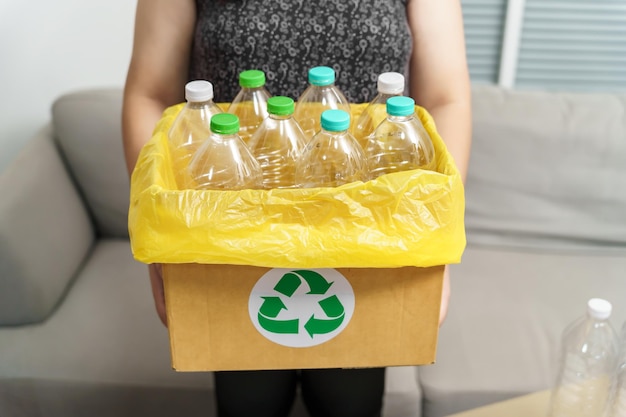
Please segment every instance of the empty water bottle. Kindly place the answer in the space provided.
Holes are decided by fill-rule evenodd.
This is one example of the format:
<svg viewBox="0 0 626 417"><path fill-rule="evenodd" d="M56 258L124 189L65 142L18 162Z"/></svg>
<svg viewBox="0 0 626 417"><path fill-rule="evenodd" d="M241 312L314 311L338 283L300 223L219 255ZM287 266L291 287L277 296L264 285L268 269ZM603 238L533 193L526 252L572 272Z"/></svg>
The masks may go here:
<svg viewBox="0 0 626 417"><path fill-rule="evenodd" d="M294 101L290 97L276 96L268 99L268 109L269 115L259 127L248 143L250 150L260 164L263 172L263 183L265 189L280 188L289 188L295 186L295 176L296 162L302 153L306 142L303 131L292 116L294 111Z"/></svg>
<svg viewBox="0 0 626 417"><path fill-rule="evenodd" d="M316 134L306 146L296 168L296 182L301 188L324 187L334 187L356 181L366 181L368 177L367 165L360 145L348 130L350 125L350 114L342 110L325 110L321 116L321 131Z"/></svg>
<svg viewBox="0 0 626 417"><path fill-rule="evenodd" d="M613 377L617 366L618 356L618 336L609 321L612 309L611 303L603 299L593 298L588 301L586 315L575 321L565 329L561 342L560 365L556 384L552 393L550 409L550 417L606 417L610 405Z"/></svg>
<svg viewBox="0 0 626 417"><path fill-rule="evenodd" d="M228 190L255 189L262 188L262 176L261 167L237 133L239 129L239 121L237 116L229 113L224 113L213 116L210 123L211 133L206 141L201 146L192 159L188 169L197 189Z"/></svg>
<svg viewBox="0 0 626 417"><path fill-rule="evenodd" d="M377 94L360 115L353 127L353 134L362 147L366 147L367 136L373 133L375 129L387 116L386 107L386 102L389 98L403 94L405 87L405 79L402 74L395 72L386 72L378 75L377 86Z"/></svg>
<svg viewBox="0 0 626 417"><path fill-rule="evenodd" d="M335 85L335 72L332 68L325 66L320 66L309 69L308 74L308 79L309 85L298 98L295 110L294 117L298 122L303 130L309 141L320 129L321 116L324 111L330 109L336 109L343 110L349 113L350 109L349 103L342 91Z"/></svg>
<svg viewBox="0 0 626 417"><path fill-rule="evenodd" d="M213 101L213 87L210 82L203 80L194 80L185 85L185 98L187 102L176 117L168 134L171 159L178 188L182 189L194 187L188 172L188 166L191 159L201 144L206 140L210 133L210 121L213 115L223 112Z"/></svg>
<svg viewBox="0 0 626 417"><path fill-rule="evenodd" d="M240 73L239 80L240 90L229 106L228 112L238 116L240 121L240 128L239 135L246 144L249 139L268 115L267 108L267 100L271 97L265 86L266 80L264 71L258 70L248 70Z"/></svg>
<svg viewBox="0 0 626 417"><path fill-rule="evenodd" d="M372 179L384 174L417 169L435 170L435 151L430 137L415 113L415 102L411 97L397 96L388 99L386 103L387 116L368 138L364 151L370 170L370 175Z"/></svg>

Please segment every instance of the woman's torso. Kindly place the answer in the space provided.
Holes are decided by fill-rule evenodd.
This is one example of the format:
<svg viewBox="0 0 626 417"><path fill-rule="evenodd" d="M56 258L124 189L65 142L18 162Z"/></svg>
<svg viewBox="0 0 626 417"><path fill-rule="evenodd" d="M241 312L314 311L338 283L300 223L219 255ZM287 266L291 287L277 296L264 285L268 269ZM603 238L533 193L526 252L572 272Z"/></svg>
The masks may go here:
<svg viewBox="0 0 626 417"><path fill-rule="evenodd" d="M189 79L206 79L214 84L216 102L231 102L239 90L238 73L247 69L261 69L266 73L267 87L271 95L285 95L296 99L307 86L307 72L310 67L324 65L333 67L337 75L336 83L351 102L369 102L376 93L377 74L388 71L407 73L412 44L406 16L406 0L274 0L270 1L250 0L197 0L197 21L190 65Z"/></svg>

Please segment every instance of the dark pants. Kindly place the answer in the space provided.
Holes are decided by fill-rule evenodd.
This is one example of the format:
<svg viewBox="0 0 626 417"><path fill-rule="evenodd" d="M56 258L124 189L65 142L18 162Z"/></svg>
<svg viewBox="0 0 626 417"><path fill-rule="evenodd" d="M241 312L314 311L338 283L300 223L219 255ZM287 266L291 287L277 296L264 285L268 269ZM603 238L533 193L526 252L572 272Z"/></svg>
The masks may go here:
<svg viewBox="0 0 626 417"><path fill-rule="evenodd" d="M299 381L304 402L312 417L379 417L381 413L384 388L384 368L367 368L363 369L328 369L306 370L237 371L215 372L215 387L219 417L287 417L293 404Z"/></svg>

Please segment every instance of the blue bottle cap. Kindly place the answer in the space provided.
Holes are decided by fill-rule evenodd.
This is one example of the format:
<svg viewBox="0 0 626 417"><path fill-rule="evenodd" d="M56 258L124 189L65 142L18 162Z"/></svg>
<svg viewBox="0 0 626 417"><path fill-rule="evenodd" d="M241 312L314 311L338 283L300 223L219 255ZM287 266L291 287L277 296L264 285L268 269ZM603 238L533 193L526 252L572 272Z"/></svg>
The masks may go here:
<svg viewBox="0 0 626 417"><path fill-rule="evenodd" d="M404 96L396 96L394 97L390 97L386 102L386 107L387 113L391 116L409 116L415 112L415 102L412 98Z"/></svg>
<svg viewBox="0 0 626 417"><path fill-rule="evenodd" d="M321 128L328 131L337 132L343 131L348 129L350 125L350 114L344 110L334 109L330 109L323 112L321 116Z"/></svg>
<svg viewBox="0 0 626 417"><path fill-rule="evenodd" d="M314 68L309 69L308 74L308 80L310 84L317 86L325 86L333 84L335 81L335 73L333 69L329 67L325 66L312 67Z"/></svg>

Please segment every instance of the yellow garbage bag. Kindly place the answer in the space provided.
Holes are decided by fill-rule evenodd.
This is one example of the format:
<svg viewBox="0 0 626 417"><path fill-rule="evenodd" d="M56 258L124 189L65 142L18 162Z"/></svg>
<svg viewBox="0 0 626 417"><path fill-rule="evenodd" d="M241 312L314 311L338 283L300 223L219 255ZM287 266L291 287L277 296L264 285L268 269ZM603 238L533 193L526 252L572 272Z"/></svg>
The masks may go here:
<svg viewBox="0 0 626 417"><path fill-rule="evenodd" d="M416 111L434 142L438 171L415 170L384 175L368 182L356 182L333 188L256 190L231 191L177 190L167 142L167 133L183 103L167 109L156 127L152 139L143 147L131 179L129 230L133 254L136 260L146 263L189 263L245 265L280 268L343 268L347 267L380 268L408 266L426 267L460 262L465 245L464 214L464 192L461 177L430 116L424 109L416 106ZM351 108L353 120L365 109L366 104L355 104Z"/></svg>

